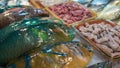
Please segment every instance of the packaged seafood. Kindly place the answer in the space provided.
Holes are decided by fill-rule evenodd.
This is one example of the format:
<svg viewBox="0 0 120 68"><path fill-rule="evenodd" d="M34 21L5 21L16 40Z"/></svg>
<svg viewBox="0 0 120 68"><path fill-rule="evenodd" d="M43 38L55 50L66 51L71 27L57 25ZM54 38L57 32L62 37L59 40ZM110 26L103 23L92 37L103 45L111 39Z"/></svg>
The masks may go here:
<svg viewBox="0 0 120 68"><path fill-rule="evenodd" d="M110 2L110 5L120 6L120 0L114 0Z"/></svg>
<svg viewBox="0 0 120 68"><path fill-rule="evenodd" d="M86 40L94 47L102 53L107 56L107 58L113 59L117 59L120 58L120 54L119 50L120 46L119 48L120 44L120 26L116 25L112 22L107 21L103 20L93 20L95 21L85 22L87 23L77 25L76 27L82 35L79 35L82 37Z"/></svg>
<svg viewBox="0 0 120 68"><path fill-rule="evenodd" d="M61 23L63 22L57 19L50 19L52 20L46 19L44 19L40 18L42 19L35 17L37 18L27 18L20 21L16 22L13 23L8 26L7 26L2 29L0 29L0 34L1 38L0 36L0 41L2 41L11 33L22 28L23 28L27 27L25 28L32 26L33 25L37 25L41 23L54 23L52 22L57 23L55 22L63 24Z"/></svg>
<svg viewBox="0 0 120 68"><path fill-rule="evenodd" d="M112 63L108 61L104 62L103 62L92 65L86 68L112 68Z"/></svg>
<svg viewBox="0 0 120 68"><path fill-rule="evenodd" d="M5 6L18 5L23 5L30 6L29 2L27 1L29 0L0 0L0 6L4 6L5 8Z"/></svg>
<svg viewBox="0 0 120 68"><path fill-rule="evenodd" d="M111 20L115 20L119 18L120 18L120 1L119 0L115 0L113 1L106 6L101 13L100 13L98 18L107 19Z"/></svg>
<svg viewBox="0 0 120 68"><path fill-rule="evenodd" d="M96 17L96 14L92 11L88 9L87 9L78 3L74 2L66 2L64 3L56 4L52 6L46 8L46 10L52 14L55 18L58 18L64 21L66 25L67 23L69 25L70 24L74 24L80 21L86 20L93 19Z"/></svg>
<svg viewBox="0 0 120 68"><path fill-rule="evenodd" d="M92 2L88 4L90 5L86 6L93 10L97 12L101 12L99 11L103 10L103 8L112 0L92 0Z"/></svg>
<svg viewBox="0 0 120 68"><path fill-rule="evenodd" d="M72 0L70 1L74 1L84 5L88 5L92 0Z"/></svg>
<svg viewBox="0 0 120 68"><path fill-rule="evenodd" d="M120 26L120 18L117 24Z"/></svg>
<svg viewBox="0 0 120 68"><path fill-rule="evenodd" d="M26 7L27 8L29 6L25 6L21 5L17 6L13 5L15 6L0 6L0 14L7 10L11 9L12 8L22 7Z"/></svg>
<svg viewBox="0 0 120 68"><path fill-rule="evenodd" d="M5 6L3 7L7 6L9 0L0 0L0 7L2 7Z"/></svg>
<svg viewBox="0 0 120 68"><path fill-rule="evenodd" d="M109 6L109 5L106 7L105 8L100 14L98 18L106 19L110 20L114 20L120 18L120 6Z"/></svg>
<svg viewBox="0 0 120 68"><path fill-rule="evenodd" d="M30 5L28 1L29 0L9 0L8 2L8 6L11 5L23 5L30 6Z"/></svg>
<svg viewBox="0 0 120 68"><path fill-rule="evenodd" d="M25 18L39 17L48 17L49 15L47 12L41 9L37 9L30 7L25 8L27 7L22 7L10 8L10 10L8 6L8 10L7 10L4 12L0 14L0 22L1 20L0 24L0 28L5 28L3 27L7 26L12 23L16 21L19 21Z"/></svg>
<svg viewBox="0 0 120 68"><path fill-rule="evenodd" d="M42 7L44 7L42 6L47 7L55 4L62 3L70 1L71 0L29 0L29 2L35 7L39 7L37 6Z"/></svg>
<svg viewBox="0 0 120 68"><path fill-rule="evenodd" d="M1 42L0 40L0 65L1 65L5 64L11 60L12 60L18 57L28 51L34 48L40 47L39 48L41 49L46 48L45 44L52 44L58 42L64 42L71 41L74 37L75 35L74 30L71 26L67 26L63 24L51 22L41 21L43 20L39 21L36 22L34 18L34 21L30 22L32 21L23 21L21 25L17 27L14 27L18 29L17 30L13 30L11 27L13 26L9 26L6 30L6 32L8 28L11 28L11 31L8 31L6 35L6 36L2 35L5 37ZM4 33L4 30L3 31Z"/></svg>
<svg viewBox="0 0 120 68"><path fill-rule="evenodd" d="M110 61L107 61L99 63L89 66L88 68L119 68L120 67L119 62L120 64L120 61L113 61L115 62Z"/></svg>
<svg viewBox="0 0 120 68"><path fill-rule="evenodd" d="M77 67L81 68L85 68L86 66L89 62L93 54L91 48L85 45L85 46L79 42L73 41L75 42L73 42L57 43L49 46L53 46L48 49L40 51L39 50L35 50L31 53L28 55L26 55L22 57L18 60L16 62L12 62L8 64L8 67L10 68L14 67L15 68L20 68L18 67L23 68L29 67L32 68L49 68L47 67L52 68L79 68Z"/></svg>

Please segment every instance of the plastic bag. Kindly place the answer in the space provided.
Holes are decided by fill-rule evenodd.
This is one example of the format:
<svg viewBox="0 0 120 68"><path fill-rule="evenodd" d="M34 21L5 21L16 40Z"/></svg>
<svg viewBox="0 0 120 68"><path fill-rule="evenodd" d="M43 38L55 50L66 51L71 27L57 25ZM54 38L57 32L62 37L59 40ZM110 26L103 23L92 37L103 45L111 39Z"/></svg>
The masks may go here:
<svg viewBox="0 0 120 68"><path fill-rule="evenodd" d="M103 8L112 0L93 0L88 6L89 8L97 12L101 12L99 11L103 10Z"/></svg>
<svg viewBox="0 0 120 68"><path fill-rule="evenodd" d="M40 7L44 6L45 7L51 6L52 5L62 3L70 1L71 0L29 0L29 1L33 6L38 7L35 5L38 5Z"/></svg>
<svg viewBox="0 0 120 68"><path fill-rule="evenodd" d="M101 18L105 19L114 20L120 18L120 1L118 0L114 0L116 1L113 1L105 7L101 13L100 12L99 18Z"/></svg>
<svg viewBox="0 0 120 68"><path fill-rule="evenodd" d="M19 25L17 30L12 29L6 33L6 35L3 34L4 38L2 37L3 40L1 42L0 40L0 64L2 64L6 63L10 60L15 58L19 56L27 51L32 49L33 48L40 47L42 49L48 46L43 46L46 44L52 44L58 42L64 42L71 41L74 37L75 35L74 30L71 26L67 26L59 23L50 22L40 21L38 22L32 21L32 23L28 22L29 21L24 21L24 23ZM10 26L9 28L11 28ZM29 25L26 25L27 24ZM7 29L6 30L7 32Z"/></svg>
<svg viewBox="0 0 120 68"><path fill-rule="evenodd" d="M70 0L72 1L79 2L79 3L85 5L83 6L87 6L92 0Z"/></svg>
<svg viewBox="0 0 120 68"><path fill-rule="evenodd" d="M30 6L29 2L27 1L29 0L0 0L0 6L4 6L5 8L5 6L18 5L23 5Z"/></svg>
<svg viewBox="0 0 120 68"><path fill-rule="evenodd" d="M29 0L9 0L8 5L25 5L30 6L30 5L28 1Z"/></svg>
<svg viewBox="0 0 120 68"><path fill-rule="evenodd" d="M3 5L4 7L7 6L9 0L0 0L0 4L1 8Z"/></svg>
<svg viewBox="0 0 120 68"><path fill-rule="evenodd" d="M31 53L28 55L26 55L19 60L16 61L18 62L12 62L9 64L8 65L9 68L15 67L13 68L20 68L18 67L23 68L27 67L34 68L49 68L47 67L52 68L79 68L77 67L81 68L85 68L86 66L89 62L93 54L91 48L83 46L81 43L77 42L69 42L65 43L58 43L50 46L54 46L52 47L51 48L47 50L43 50L42 52L39 52L39 50L36 50Z"/></svg>
<svg viewBox="0 0 120 68"><path fill-rule="evenodd" d="M106 61L104 62L98 63L90 66L87 68L119 68L120 67L119 62L120 64L120 61Z"/></svg>
<svg viewBox="0 0 120 68"><path fill-rule="evenodd" d="M11 8L8 10L0 14L0 22L1 20L0 24L0 28L2 28L9 25L10 24L16 21L19 21L25 18L39 17L48 17L49 15L47 12L41 9L35 9L31 7L26 7L28 8L22 7L18 7L14 8Z"/></svg>
<svg viewBox="0 0 120 68"><path fill-rule="evenodd" d="M88 68L112 68L112 66L111 62L107 61L105 62L97 63L97 64L89 66Z"/></svg>

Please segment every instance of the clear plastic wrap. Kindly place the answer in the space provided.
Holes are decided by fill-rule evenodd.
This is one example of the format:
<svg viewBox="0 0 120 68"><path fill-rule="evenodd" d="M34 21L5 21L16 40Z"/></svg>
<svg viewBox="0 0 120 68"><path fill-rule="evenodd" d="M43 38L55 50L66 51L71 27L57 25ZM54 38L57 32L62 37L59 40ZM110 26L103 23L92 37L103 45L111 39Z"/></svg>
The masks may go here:
<svg viewBox="0 0 120 68"><path fill-rule="evenodd" d="M107 6L102 12L99 17L100 18L111 20L114 20L119 18L120 16L120 6Z"/></svg>
<svg viewBox="0 0 120 68"><path fill-rule="evenodd" d="M4 7L7 6L9 0L0 0L0 7Z"/></svg>
<svg viewBox="0 0 120 68"><path fill-rule="evenodd" d="M77 42L73 41L75 42L58 43L57 43L53 45L50 46L53 46L49 48L51 49L44 50L40 52L38 49L38 51L34 51L28 55L26 55L15 62L10 62L12 63L8 64L8 67L12 67L14 66L15 68L19 68L19 67L23 68L27 67L34 68L49 68L47 67L52 68L79 68L77 67L81 68L85 68L86 66L89 62L93 54L91 48L87 46L82 45L81 43Z"/></svg>
<svg viewBox="0 0 120 68"><path fill-rule="evenodd" d="M39 4L43 4L41 6L43 5L44 7L47 7L56 4L67 2L71 0L29 0L30 3L36 7L34 3L36 3L36 5L39 3ZM40 6L40 5L39 6Z"/></svg>
<svg viewBox="0 0 120 68"><path fill-rule="evenodd" d="M36 19L30 19L26 20L23 20L20 25L19 23L15 24L14 24L5 29L6 30L1 31L3 36L0 37L1 39L2 37L2 41L0 41L0 65L7 63L7 62L16 58L25 53L25 52L37 47L40 47L40 49L46 48L45 44L52 44L58 42L64 42L71 41L74 37L74 30L71 26L67 26L63 24L52 22L54 21L40 20L36 21ZM4 34L5 32L5 36Z"/></svg>
<svg viewBox="0 0 120 68"><path fill-rule="evenodd" d="M119 0L115 0L113 1L106 6L100 14L99 17L100 18L112 20L116 20L116 19L120 18L120 1Z"/></svg>
<svg viewBox="0 0 120 68"><path fill-rule="evenodd" d="M30 6L30 5L28 1L29 0L9 0L8 5L23 5Z"/></svg>
<svg viewBox="0 0 120 68"><path fill-rule="evenodd" d="M120 64L120 61L106 61L104 62L98 63L90 66L87 68L119 68L120 67L119 62Z"/></svg>
<svg viewBox="0 0 120 68"><path fill-rule="evenodd" d="M112 0L93 0L88 6L89 8L97 12L101 12L99 11L103 10L103 8Z"/></svg>
<svg viewBox="0 0 120 68"><path fill-rule="evenodd" d="M120 26L120 19L119 19L117 24Z"/></svg>
<svg viewBox="0 0 120 68"><path fill-rule="evenodd" d="M112 68L112 63L108 61L104 62L103 62L92 65L87 68Z"/></svg>
<svg viewBox="0 0 120 68"><path fill-rule="evenodd" d="M89 4L92 0L72 0L70 1L74 1L84 5L84 6L88 6Z"/></svg>
<svg viewBox="0 0 120 68"><path fill-rule="evenodd" d="M0 6L4 6L5 8L5 6L18 5L23 5L30 6L29 2L27 1L29 0L0 0Z"/></svg>
<svg viewBox="0 0 120 68"><path fill-rule="evenodd" d="M3 12L3 13L0 14L0 22L1 20L0 24L0 28L2 28L9 25L10 24L16 22L14 21L19 21L25 18L39 17L48 17L49 15L47 12L41 9L37 9L30 7L26 7L22 6L24 7L20 6L22 7L18 6L9 6L5 8ZM5 10L6 10L6 11L5 12Z"/></svg>

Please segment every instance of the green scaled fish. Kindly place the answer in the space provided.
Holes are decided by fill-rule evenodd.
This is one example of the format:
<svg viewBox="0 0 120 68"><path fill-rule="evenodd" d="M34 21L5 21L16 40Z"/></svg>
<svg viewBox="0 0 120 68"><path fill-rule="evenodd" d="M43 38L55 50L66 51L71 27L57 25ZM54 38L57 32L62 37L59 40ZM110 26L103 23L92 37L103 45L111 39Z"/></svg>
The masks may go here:
<svg viewBox="0 0 120 68"><path fill-rule="evenodd" d="M14 31L11 31L4 40L0 41L0 65L1 65L5 64L11 60L12 60L18 57L28 51L34 48L40 47L40 49L42 49L48 47L43 45L48 44L52 44L58 42L64 42L71 41L74 37L75 35L74 30L71 26L67 26L63 24L51 22L45 22L47 23L43 22L43 23L40 21L36 23L39 23L37 24L36 24L29 26L24 27ZM28 23L27 21L26 23Z"/></svg>

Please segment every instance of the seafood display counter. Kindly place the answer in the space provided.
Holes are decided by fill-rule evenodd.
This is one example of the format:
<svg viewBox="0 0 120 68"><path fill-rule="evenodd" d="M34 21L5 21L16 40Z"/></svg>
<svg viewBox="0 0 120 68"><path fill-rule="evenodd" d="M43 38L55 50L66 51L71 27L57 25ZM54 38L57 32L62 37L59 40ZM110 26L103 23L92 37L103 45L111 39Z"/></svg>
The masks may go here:
<svg viewBox="0 0 120 68"><path fill-rule="evenodd" d="M0 0L0 68L120 68L120 0L9 0L11 1L5 0Z"/></svg>

